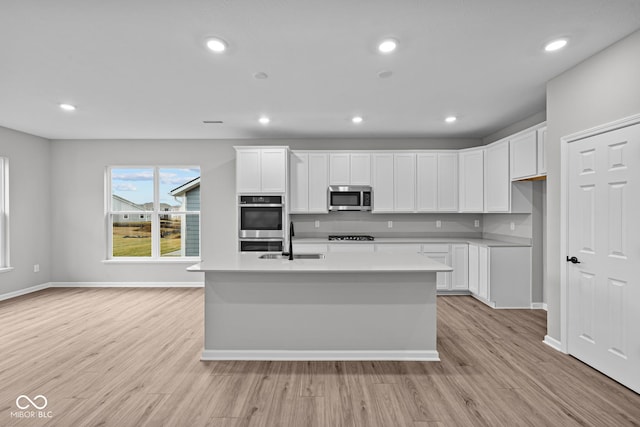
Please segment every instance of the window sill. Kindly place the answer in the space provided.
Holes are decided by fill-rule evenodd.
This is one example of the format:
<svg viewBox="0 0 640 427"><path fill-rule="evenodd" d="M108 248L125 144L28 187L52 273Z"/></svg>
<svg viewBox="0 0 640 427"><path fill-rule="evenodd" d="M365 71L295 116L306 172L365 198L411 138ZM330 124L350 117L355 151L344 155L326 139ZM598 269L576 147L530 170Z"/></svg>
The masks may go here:
<svg viewBox="0 0 640 427"><path fill-rule="evenodd" d="M3 273L4 273L14 270L14 268L12 267L2 267L4 268L0 268L0 274Z"/></svg>
<svg viewBox="0 0 640 427"><path fill-rule="evenodd" d="M195 257L193 258L164 259L138 258L126 258L110 259L102 260L102 263L107 264L192 264L201 262L201 259Z"/></svg>

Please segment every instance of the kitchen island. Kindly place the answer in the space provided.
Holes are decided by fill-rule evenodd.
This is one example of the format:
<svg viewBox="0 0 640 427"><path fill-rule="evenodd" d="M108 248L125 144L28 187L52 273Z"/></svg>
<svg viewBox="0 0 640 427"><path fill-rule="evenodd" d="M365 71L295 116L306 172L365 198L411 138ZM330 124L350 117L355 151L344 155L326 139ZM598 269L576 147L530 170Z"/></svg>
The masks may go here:
<svg viewBox="0 0 640 427"><path fill-rule="evenodd" d="M188 271L205 272L205 303L204 348L201 360L439 360L436 344L436 273L451 271L451 267L417 254L375 253L326 253L324 259L259 259L260 253L230 253L190 267Z"/></svg>

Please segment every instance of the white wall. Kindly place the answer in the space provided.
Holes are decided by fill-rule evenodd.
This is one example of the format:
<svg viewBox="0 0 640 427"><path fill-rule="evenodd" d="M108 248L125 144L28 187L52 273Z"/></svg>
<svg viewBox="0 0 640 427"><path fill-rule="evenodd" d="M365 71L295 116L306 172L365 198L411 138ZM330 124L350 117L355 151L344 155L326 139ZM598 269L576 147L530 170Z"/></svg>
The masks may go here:
<svg viewBox="0 0 640 427"><path fill-rule="evenodd" d="M467 139L413 139L391 140L387 139L303 140L57 140L52 142L52 172L51 178L53 223L52 238L56 243L52 251L52 282L203 282L203 275L184 271L188 264L145 264L103 263L106 256L105 195L105 168L110 165L200 165L202 175L201 184L201 253L204 261L224 251L235 250L237 243L235 197L235 156L234 145L288 145L293 149L401 149L462 148L481 144L479 140Z"/></svg>
<svg viewBox="0 0 640 427"><path fill-rule="evenodd" d="M547 165L548 169L547 190L547 288L545 292L548 305L548 335L556 340L560 340L560 265L565 252L560 246L560 138L564 136L618 119L640 113L640 30L585 61L572 69L553 79L547 84Z"/></svg>
<svg viewBox="0 0 640 427"><path fill-rule="evenodd" d="M34 286L49 282L51 273L50 250L57 249L57 245L52 245L50 237L51 218L50 175L50 142L45 139L5 128L0 127L0 156L7 157L9 162L10 234L10 259L13 270L0 274L0 296ZM33 264L39 264L41 270L37 273L33 272Z"/></svg>

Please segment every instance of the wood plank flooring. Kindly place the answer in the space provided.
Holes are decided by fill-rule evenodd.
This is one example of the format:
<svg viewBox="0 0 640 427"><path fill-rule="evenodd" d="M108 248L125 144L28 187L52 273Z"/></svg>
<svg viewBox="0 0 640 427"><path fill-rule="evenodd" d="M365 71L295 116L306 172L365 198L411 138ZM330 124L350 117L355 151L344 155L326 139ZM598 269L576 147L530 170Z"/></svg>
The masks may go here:
<svg viewBox="0 0 640 427"><path fill-rule="evenodd" d="M493 310L469 297L438 297L438 347L442 362L201 362L203 311L203 289L153 289L129 288L107 289L66 289L60 287L0 302L0 426L381 426L640 426L640 396L569 356L554 351L542 343L546 328L546 312L525 310ZM12 418L10 413L18 411L15 400L20 395L46 395L51 418Z"/></svg>

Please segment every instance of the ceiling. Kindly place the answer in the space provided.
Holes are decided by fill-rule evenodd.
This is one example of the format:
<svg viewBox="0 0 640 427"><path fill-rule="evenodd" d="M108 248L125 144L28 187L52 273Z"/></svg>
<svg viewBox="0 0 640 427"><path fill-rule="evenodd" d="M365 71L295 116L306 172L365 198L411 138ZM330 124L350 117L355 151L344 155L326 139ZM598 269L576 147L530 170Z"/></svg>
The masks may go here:
<svg viewBox="0 0 640 427"><path fill-rule="evenodd" d="M51 139L172 138L207 138L457 137L480 138L545 109L545 83L550 79L640 28L640 0L138 0L134 1L114 0L0 0L0 125ZM225 54L214 54L204 46L207 37L220 36L230 45ZM376 44L387 35L398 39L398 50L384 56L376 51ZM543 44L560 36L570 37L568 47L555 53L544 53ZM68 113L58 108L61 102L76 105L78 110ZM453 125L443 122L448 114L459 117ZM272 118L267 126L257 122L262 114ZM365 121L356 125L351 122L352 115L361 115ZM392 71L392 77L378 78L380 71ZM266 79L253 78L258 71L268 74ZM204 124L205 120L222 120L223 124Z"/></svg>

